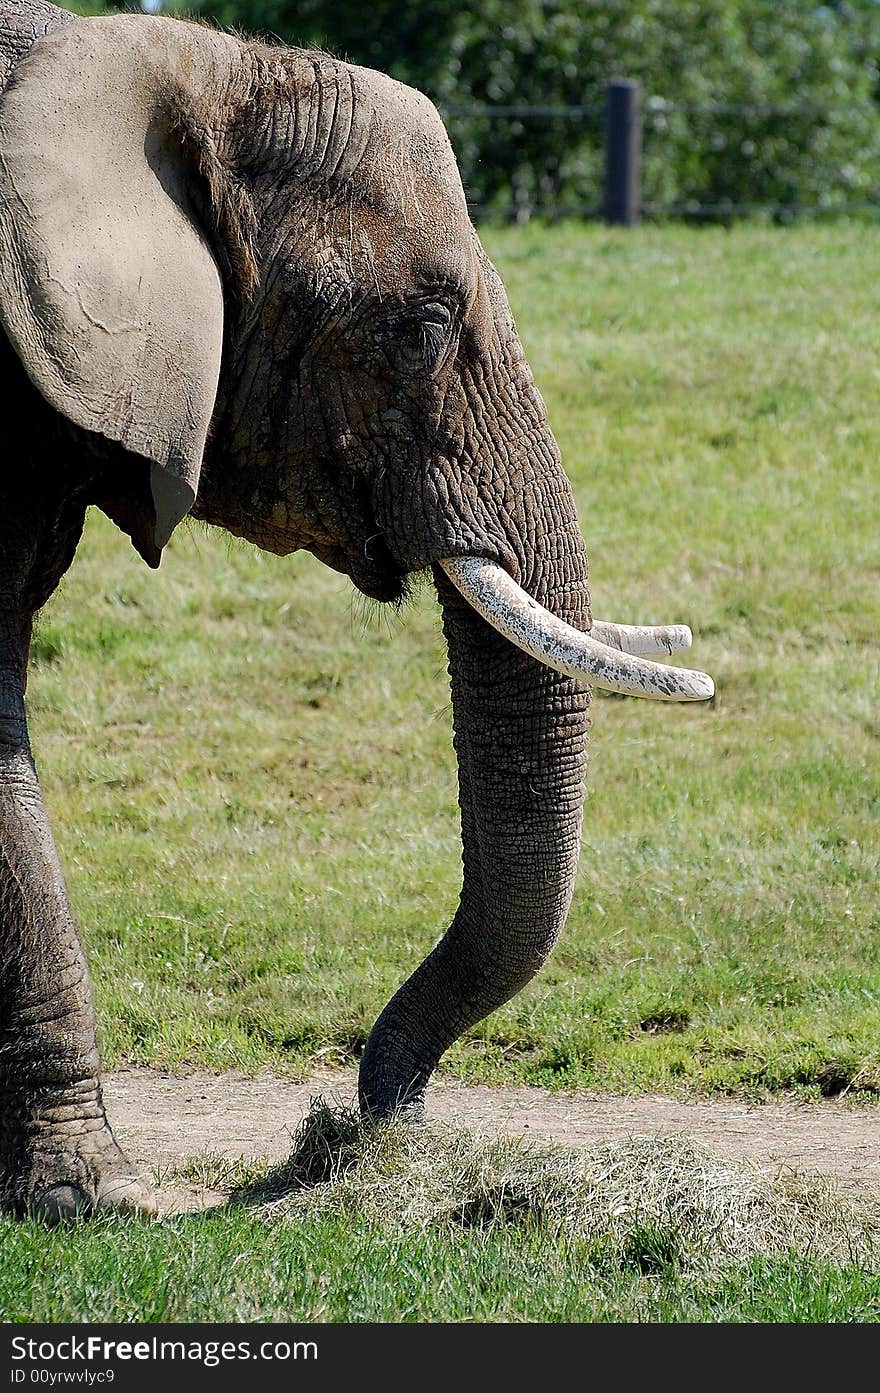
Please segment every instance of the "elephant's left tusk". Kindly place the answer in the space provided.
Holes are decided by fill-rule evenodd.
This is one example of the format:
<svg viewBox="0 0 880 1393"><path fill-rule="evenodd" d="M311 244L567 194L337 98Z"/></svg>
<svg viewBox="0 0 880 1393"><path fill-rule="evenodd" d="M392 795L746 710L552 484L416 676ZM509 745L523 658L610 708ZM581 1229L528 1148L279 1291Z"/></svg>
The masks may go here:
<svg viewBox="0 0 880 1393"><path fill-rule="evenodd" d="M525 592L502 567L484 557L443 558L439 564L469 604L507 639L544 664L583 683L624 694L668 701L705 701L714 695L714 682L707 674L647 661L597 640L591 633L580 632L551 613Z"/></svg>
<svg viewBox="0 0 880 1393"><path fill-rule="evenodd" d="M619 651L635 656L649 657L660 654L668 654L689 649L692 643L692 632L688 625L639 626L620 624L595 620L589 632L593 638Z"/></svg>

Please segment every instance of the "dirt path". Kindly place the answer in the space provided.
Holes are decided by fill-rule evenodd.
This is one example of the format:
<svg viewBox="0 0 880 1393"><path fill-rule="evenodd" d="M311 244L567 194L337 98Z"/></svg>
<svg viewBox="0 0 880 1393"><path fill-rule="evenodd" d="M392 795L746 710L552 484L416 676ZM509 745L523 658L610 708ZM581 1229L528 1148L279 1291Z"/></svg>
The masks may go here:
<svg viewBox="0 0 880 1393"><path fill-rule="evenodd" d="M511 1135L577 1146L647 1134L686 1135L725 1157L747 1161L771 1175L783 1170L830 1175L849 1191L880 1195L880 1110L831 1101L813 1105L788 1103L752 1105L729 1101L682 1101L658 1095L628 1097L551 1092L531 1087L491 1087L436 1080L431 1087L429 1115L493 1135ZM204 1153L232 1159L266 1157L279 1161L288 1155L290 1137L317 1092L350 1104L356 1096L356 1074L323 1072L300 1084L268 1075L254 1079L197 1072L181 1078L150 1070L129 1070L109 1075L104 1083L107 1108L118 1136L131 1158L152 1171ZM223 1201L223 1193L179 1184L161 1187L163 1209L201 1209Z"/></svg>

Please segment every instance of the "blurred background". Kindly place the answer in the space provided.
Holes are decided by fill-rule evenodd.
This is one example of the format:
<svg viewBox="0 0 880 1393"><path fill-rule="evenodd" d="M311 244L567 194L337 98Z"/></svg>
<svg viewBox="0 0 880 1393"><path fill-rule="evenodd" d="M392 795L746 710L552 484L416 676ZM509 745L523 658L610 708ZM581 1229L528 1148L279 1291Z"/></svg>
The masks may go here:
<svg viewBox="0 0 880 1393"><path fill-rule="evenodd" d="M880 4L870 0L632 0L432 0L190 0L141 0L144 10L203 16L219 24L300 46L318 45L357 63L381 69L425 91L437 104L450 130L474 217L523 221L532 216L596 216L602 211L607 83L617 76L639 83L642 145L640 204L644 216L728 220L748 213L782 221L839 212L875 214L880 207ZM115 7L96 0L81 0L72 7L88 14Z"/></svg>

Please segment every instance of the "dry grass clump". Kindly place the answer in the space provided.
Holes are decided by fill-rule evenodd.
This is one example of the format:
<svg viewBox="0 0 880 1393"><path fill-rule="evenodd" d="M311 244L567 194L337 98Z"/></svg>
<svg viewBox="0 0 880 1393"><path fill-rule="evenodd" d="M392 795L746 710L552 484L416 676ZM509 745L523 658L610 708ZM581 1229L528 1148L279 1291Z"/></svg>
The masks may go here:
<svg viewBox="0 0 880 1393"><path fill-rule="evenodd" d="M549 1235L592 1243L623 1262L651 1272L672 1263L685 1267L710 1261L743 1260L755 1254L794 1251L810 1257L880 1269L880 1204L840 1194L829 1180L793 1176L771 1179L744 1165L726 1161L684 1138L651 1136L598 1145L586 1150L546 1146L437 1126L419 1129L396 1123L366 1129L355 1110L331 1106L319 1096L296 1133L288 1162L239 1198L257 1204L264 1218L329 1212L390 1228L532 1226Z"/></svg>

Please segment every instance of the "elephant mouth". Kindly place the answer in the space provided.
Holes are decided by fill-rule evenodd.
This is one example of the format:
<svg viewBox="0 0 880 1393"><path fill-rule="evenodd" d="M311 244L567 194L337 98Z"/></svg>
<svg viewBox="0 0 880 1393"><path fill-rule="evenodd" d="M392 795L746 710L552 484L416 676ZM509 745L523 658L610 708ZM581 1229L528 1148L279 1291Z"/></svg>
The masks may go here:
<svg viewBox="0 0 880 1393"><path fill-rule="evenodd" d="M611 692L663 701L706 701L714 697L714 680L706 673L662 664L650 659L690 647L692 636L687 625L635 626L595 620L589 632L578 631L545 608L522 588L501 565L487 557L470 555L441 557L437 565L470 607L510 642L544 665L574 679L579 685L594 686ZM385 603L400 603L407 591L408 574L393 557L382 532L376 531L357 549L312 544L310 549L319 560L348 576L367 597Z"/></svg>
<svg viewBox="0 0 880 1393"><path fill-rule="evenodd" d="M357 588L367 597L382 603L398 604L406 597L408 582L407 574L392 555L382 534L376 531L365 540L361 547L325 546L314 543L308 548L316 558L333 569L348 576Z"/></svg>

